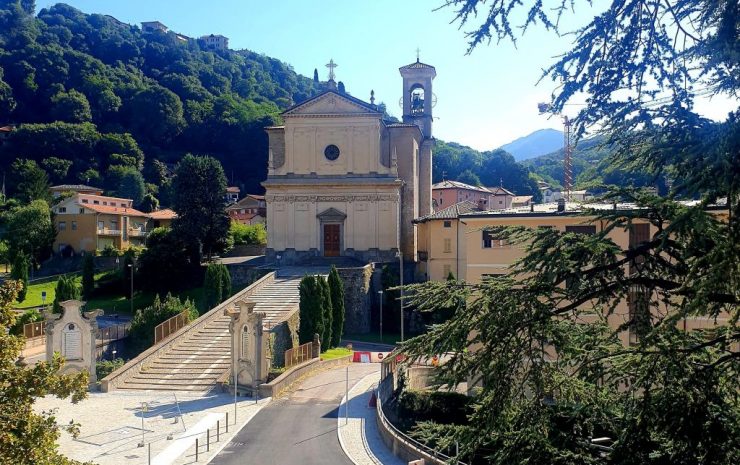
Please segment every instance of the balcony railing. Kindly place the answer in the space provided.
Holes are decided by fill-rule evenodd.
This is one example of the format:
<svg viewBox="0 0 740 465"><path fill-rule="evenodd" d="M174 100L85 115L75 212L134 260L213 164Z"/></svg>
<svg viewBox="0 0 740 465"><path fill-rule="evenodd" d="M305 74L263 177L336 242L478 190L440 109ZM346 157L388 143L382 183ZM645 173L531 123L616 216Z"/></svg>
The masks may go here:
<svg viewBox="0 0 740 465"><path fill-rule="evenodd" d="M129 235L131 236L138 237L142 237L147 235L147 231L140 229L129 229Z"/></svg>
<svg viewBox="0 0 740 465"><path fill-rule="evenodd" d="M97 230L97 234L99 235L112 236L120 236L122 232L121 230L115 229L102 228L98 228Z"/></svg>

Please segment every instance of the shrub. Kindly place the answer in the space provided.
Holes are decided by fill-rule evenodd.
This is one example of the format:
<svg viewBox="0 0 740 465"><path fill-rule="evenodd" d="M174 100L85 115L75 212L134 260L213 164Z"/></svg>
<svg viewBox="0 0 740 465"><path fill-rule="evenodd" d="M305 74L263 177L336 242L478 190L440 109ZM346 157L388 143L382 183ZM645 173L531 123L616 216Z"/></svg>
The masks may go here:
<svg viewBox="0 0 740 465"><path fill-rule="evenodd" d="M168 293L164 300L160 299L159 295L156 295L152 305L136 311L131 323L127 351L130 348L132 354L137 354L149 348L154 342L154 333L155 327L166 320L179 314L187 310L188 322L198 318L198 312L195 306L190 300L186 299L184 302Z"/></svg>
<svg viewBox="0 0 740 465"><path fill-rule="evenodd" d="M124 365L125 361L121 358L117 358L113 360L107 360L101 361L96 363L96 372L97 380L100 381L111 373Z"/></svg>
<svg viewBox="0 0 740 465"><path fill-rule="evenodd" d="M267 236L265 224L245 225L232 220L229 231L229 235L231 236L234 245L265 245L267 242Z"/></svg>
<svg viewBox="0 0 740 465"><path fill-rule="evenodd" d="M397 417L401 421L403 429L407 429L417 423L424 421L430 421L441 424L457 424L462 425L468 423L467 416L472 413L471 404L472 398L456 392L436 391L419 391L406 389L399 395L397 406Z"/></svg>
<svg viewBox="0 0 740 465"><path fill-rule="evenodd" d="M120 257L122 254L121 250L120 250L113 245L111 244L107 244L102 251L99 251L99 255L105 257Z"/></svg>

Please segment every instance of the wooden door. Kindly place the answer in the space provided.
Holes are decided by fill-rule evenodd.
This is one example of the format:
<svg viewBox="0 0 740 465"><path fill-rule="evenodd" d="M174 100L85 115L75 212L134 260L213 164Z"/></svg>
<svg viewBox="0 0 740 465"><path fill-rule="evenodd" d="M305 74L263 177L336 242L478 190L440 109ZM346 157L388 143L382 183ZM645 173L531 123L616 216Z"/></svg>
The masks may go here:
<svg viewBox="0 0 740 465"><path fill-rule="evenodd" d="M340 224L325 224L323 227L323 234L324 256L329 257L336 257L340 255Z"/></svg>

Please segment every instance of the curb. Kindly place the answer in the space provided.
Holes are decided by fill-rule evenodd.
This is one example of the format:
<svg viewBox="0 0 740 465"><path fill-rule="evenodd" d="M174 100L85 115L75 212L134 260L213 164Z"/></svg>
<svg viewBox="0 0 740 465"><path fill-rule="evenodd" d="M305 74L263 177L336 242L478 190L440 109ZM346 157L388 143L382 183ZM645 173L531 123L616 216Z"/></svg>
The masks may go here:
<svg viewBox="0 0 740 465"><path fill-rule="evenodd" d="M345 454L352 463L356 465L361 465L350 455L342 437L341 430L342 426L341 422L342 418L341 414L343 405L346 409L348 405L347 395L344 395L340 401L337 411L337 434L340 445ZM377 465L383 465L371 451L370 452L363 433L363 446L369 458ZM377 377L377 373L372 373L367 375L354 384L348 393L352 394L356 387L362 383L367 379L371 377Z"/></svg>

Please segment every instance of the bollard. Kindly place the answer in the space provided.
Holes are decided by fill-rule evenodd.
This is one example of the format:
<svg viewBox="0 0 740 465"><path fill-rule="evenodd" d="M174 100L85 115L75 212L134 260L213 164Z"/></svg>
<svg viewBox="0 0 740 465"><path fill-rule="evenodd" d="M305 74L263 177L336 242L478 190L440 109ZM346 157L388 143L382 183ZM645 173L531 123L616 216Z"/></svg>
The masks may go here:
<svg viewBox="0 0 740 465"><path fill-rule="evenodd" d="M207 438L206 451L209 452L210 450L210 429L207 429Z"/></svg>
<svg viewBox="0 0 740 465"><path fill-rule="evenodd" d="M148 446L148 465L151 465L151 443L149 443Z"/></svg>
<svg viewBox="0 0 740 465"><path fill-rule="evenodd" d="M217 433L216 442L219 442L220 440L220 421L217 421Z"/></svg>
<svg viewBox="0 0 740 465"><path fill-rule="evenodd" d="M195 440L195 460L197 463L198 459L199 445L199 441L197 437Z"/></svg>
<svg viewBox="0 0 740 465"><path fill-rule="evenodd" d="M228 412L226 412L226 433L228 433L228 427L229 423L228 416Z"/></svg>

